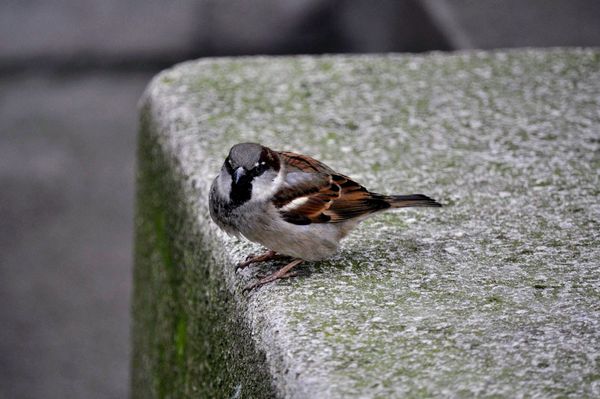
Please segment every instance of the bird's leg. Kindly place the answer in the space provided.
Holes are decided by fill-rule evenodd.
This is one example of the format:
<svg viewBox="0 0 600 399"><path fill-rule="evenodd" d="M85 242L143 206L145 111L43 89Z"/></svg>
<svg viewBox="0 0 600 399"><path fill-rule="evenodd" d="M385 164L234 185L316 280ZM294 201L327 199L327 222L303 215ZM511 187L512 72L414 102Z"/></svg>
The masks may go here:
<svg viewBox="0 0 600 399"><path fill-rule="evenodd" d="M296 274L289 271L299 264L304 261L301 259L296 259L291 262L276 272L261 279L257 282L251 284L244 288L244 292L250 291L263 285L276 280L291 277Z"/></svg>
<svg viewBox="0 0 600 399"><path fill-rule="evenodd" d="M254 263L264 262L278 258L283 257L283 255L278 255L274 250L270 250L260 255L251 255L246 258L244 262L237 263L235 270L242 269Z"/></svg>

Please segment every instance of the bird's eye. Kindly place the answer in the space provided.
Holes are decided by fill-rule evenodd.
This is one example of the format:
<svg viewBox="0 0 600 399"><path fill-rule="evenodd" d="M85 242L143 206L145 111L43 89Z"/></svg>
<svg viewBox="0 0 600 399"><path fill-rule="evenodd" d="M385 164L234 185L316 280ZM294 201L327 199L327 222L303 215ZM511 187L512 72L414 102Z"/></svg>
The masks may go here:
<svg viewBox="0 0 600 399"><path fill-rule="evenodd" d="M256 175L259 175L263 173L267 168L266 162L262 161L263 162L256 162L254 165L254 170Z"/></svg>
<svg viewBox="0 0 600 399"><path fill-rule="evenodd" d="M227 158L225 162L225 167L229 170L233 170L234 166L232 160L229 158Z"/></svg>

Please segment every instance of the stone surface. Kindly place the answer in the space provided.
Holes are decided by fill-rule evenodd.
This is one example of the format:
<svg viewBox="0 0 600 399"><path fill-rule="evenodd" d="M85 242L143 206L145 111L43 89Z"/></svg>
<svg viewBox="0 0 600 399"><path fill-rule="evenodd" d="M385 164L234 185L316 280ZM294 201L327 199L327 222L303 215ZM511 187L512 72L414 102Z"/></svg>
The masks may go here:
<svg viewBox="0 0 600 399"><path fill-rule="evenodd" d="M143 100L139 158L134 311L133 397L197 396L368 397L475 396L496 397L597 397L600 393L600 205L597 198L600 192L600 52L589 50L526 51L415 56L377 56L216 59L184 63L155 77ZM234 273L233 265L261 247L226 236L210 221L207 206L208 188L230 146L241 141L257 141L275 148L308 153L374 190L386 193L425 192L445 204L443 209L416 209L383 214L368 220L346 239L339 254L330 260L300 266L301 276L264 287L245 297L241 291L246 284L277 266L272 264Z"/></svg>

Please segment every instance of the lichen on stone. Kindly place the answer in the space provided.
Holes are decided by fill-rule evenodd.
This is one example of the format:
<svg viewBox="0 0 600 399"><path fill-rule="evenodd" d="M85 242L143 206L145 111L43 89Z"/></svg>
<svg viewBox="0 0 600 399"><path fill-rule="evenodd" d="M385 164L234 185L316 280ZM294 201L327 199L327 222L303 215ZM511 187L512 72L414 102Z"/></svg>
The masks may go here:
<svg viewBox="0 0 600 399"><path fill-rule="evenodd" d="M134 314L134 397L193 397L203 393L245 397L257 394L290 397L414 397L433 396L594 397L600 395L600 139L600 53L594 50L558 49L416 55L227 58L192 61L163 72L150 84L143 100L140 149ZM231 145L252 140L275 148L309 154L379 193L426 193L446 205L441 209L412 209L379 215L363 223L344 242L338 255L326 261L301 265L299 277L269 285L245 297L240 288L278 266L273 263L235 273L233 265L261 247L226 236L209 220L207 204L208 189Z"/></svg>

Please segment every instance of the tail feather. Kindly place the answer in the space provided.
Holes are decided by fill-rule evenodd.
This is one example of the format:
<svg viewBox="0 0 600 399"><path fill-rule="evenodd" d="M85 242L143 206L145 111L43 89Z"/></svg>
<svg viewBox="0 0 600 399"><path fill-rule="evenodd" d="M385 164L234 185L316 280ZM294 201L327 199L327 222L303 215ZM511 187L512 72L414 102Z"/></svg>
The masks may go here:
<svg viewBox="0 0 600 399"><path fill-rule="evenodd" d="M417 207L441 207L442 205L435 200L425 195L421 194L413 194L409 195L396 195L386 196L385 198L390 204L392 208Z"/></svg>

